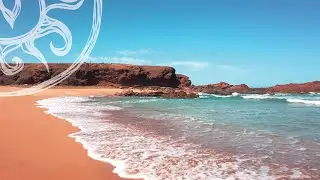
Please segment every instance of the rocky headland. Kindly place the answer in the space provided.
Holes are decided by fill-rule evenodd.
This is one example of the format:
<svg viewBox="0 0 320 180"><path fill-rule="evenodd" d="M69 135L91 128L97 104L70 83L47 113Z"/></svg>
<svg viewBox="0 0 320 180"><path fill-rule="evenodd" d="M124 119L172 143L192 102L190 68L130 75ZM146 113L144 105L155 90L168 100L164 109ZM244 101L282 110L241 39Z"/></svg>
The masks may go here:
<svg viewBox="0 0 320 180"><path fill-rule="evenodd" d="M156 86L177 88L180 86L180 82L175 72L175 69L171 67L161 66L141 66L121 64L89 64L85 63L74 73L59 85L74 86L121 86L119 85L128 86ZM0 85L26 85L24 84L33 85L43 82L65 71L72 64L49 64L49 71L41 64L25 64L24 69L19 73L13 76L7 76L0 72Z"/></svg>
<svg viewBox="0 0 320 180"><path fill-rule="evenodd" d="M197 98L199 92L211 94L226 95L231 95L232 93L251 94L257 94L292 93L299 93L320 92L320 81L311 82L300 84L295 84L277 85L272 87L262 88L252 88L245 84L236 85L232 85L225 82L221 82L216 84L211 84L198 86L194 86L188 76L176 73L174 67L162 66L143 66L123 64L92 64L84 63L79 69L59 85L66 86L102 86L115 87L125 89L122 93L117 95L124 96L150 96L170 98ZM7 76L0 71L0 85L29 85L29 86L41 83L59 74L67 69L72 64L49 64L49 71L41 64L25 64L24 69L19 73L13 76Z"/></svg>
<svg viewBox="0 0 320 180"><path fill-rule="evenodd" d="M281 93L299 93L301 94L313 92L320 92L320 81L315 81L311 82L303 83L300 84L294 83L282 85L278 85L271 87L271 91Z"/></svg>

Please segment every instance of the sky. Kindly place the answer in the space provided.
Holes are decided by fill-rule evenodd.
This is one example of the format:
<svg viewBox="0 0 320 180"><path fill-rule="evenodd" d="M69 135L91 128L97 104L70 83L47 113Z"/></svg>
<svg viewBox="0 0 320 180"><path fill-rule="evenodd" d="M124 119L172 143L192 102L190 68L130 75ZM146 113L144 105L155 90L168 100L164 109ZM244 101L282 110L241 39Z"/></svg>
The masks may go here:
<svg viewBox="0 0 320 180"><path fill-rule="evenodd" d="M320 0L267 0L263 1L251 0L124 0L103 0L103 14L100 35L94 49L86 62L123 63L153 65L166 65L173 66L177 72L188 75L194 84L198 85L224 81L233 84L239 84L244 83L254 87L267 86L286 83L320 80ZM67 55L60 57L55 56L50 50L50 45L51 40L58 47L63 45L63 40L60 36L52 34L47 38L37 39L35 43L49 62L73 62L81 52L88 38L92 23L92 0L85 0L84 4L77 10L55 10L47 14L64 23L71 30L73 41L72 48ZM37 24L39 16L38 1L22 0L21 13L17 18L13 30L0 13L0 37L12 37L25 33ZM18 50L10 55L21 55L25 62L39 62L35 57L27 56ZM2 0L10 10L13 6L13 0ZM60 0L46 0L47 4L56 3Z"/></svg>

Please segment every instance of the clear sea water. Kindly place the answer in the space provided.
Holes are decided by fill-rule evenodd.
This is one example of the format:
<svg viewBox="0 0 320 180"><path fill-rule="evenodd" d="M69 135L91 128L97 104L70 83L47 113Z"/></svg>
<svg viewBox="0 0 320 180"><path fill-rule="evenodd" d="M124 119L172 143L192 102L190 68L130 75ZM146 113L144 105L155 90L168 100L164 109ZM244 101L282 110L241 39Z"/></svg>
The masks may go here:
<svg viewBox="0 0 320 180"><path fill-rule="evenodd" d="M116 166L115 172L124 177L152 179L168 179L172 180L187 179L202 179L206 180L221 179L242 179L246 180L255 179L320 179L320 94L313 93L305 95L298 95L278 94L274 96L266 95L242 95L222 96L202 94L199 99L175 99L122 97L117 98L103 97L66 97L46 99L38 102L39 106L48 109L48 113L66 120L80 128L79 132L69 135L82 143L92 158L110 163Z"/></svg>

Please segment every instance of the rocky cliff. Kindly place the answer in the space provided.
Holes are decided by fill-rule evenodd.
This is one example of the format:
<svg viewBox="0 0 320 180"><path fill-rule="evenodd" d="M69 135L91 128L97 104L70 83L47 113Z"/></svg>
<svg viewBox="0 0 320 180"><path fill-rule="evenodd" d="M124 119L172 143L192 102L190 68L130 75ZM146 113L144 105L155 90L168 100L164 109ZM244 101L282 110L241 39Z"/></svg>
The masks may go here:
<svg viewBox="0 0 320 180"><path fill-rule="evenodd" d="M177 88L180 86L186 86L191 85L191 82L187 76L181 75L176 75L175 68L163 66L143 66L119 64L89 64L85 63L74 73L67 79L61 83L62 85L79 86L109 85L136 86L156 86ZM25 64L24 69L18 74L14 76L7 76L0 72L0 85L22 85L26 84L31 85L43 82L59 74L68 68L71 64L49 64L49 73L42 64Z"/></svg>
<svg viewBox="0 0 320 180"><path fill-rule="evenodd" d="M197 90L197 91L210 94L229 95L230 95L235 92L240 93L252 93L250 92L255 90L251 88L244 84L236 85L232 85L225 82L219 82L221 83L205 85L201 86L194 86L193 89ZM261 94L262 94L265 92L263 91L261 92L255 92Z"/></svg>
<svg viewBox="0 0 320 180"><path fill-rule="evenodd" d="M180 74L177 74L177 79L178 79L180 83L179 87L182 88L190 87L192 84L192 83L188 76Z"/></svg>
<svg viewBox="0 0 320 180"><path fill-rule="evenodd" d="M212 84L200 86L194 86L193 89L200 92L212 94L226 95L230 95L235 92L245 94L263 94L270 93L268 94L281 93L303 93L316 92L320 92L320 81L313 81L315 82L311 82L299 84L293 84L277 85L272 87L264 88L251 88L248 86L244 84L237 85L233 85L223 82L218 83L216 84Z"/></svg>
<svg viewBox="0 0 320 180"><path fill-rule="evenodd" d="M117 94L119 96L135 96L150 97L148 96L154 97L173 98L197 98L200 96L196 93L187 91L187 90L178 89L170 88L166 87L168 88L157 88L159 89L146 88L138 91L136 90L127 90L121 93Z"/></svg>
<svg viewBox="0 0 320 180"><path fill-rule="evenodd" d="M122 64L89 64L85 63L74 73L67 79L61 83L61 85L72 86L114 86L126 88L129 87L140 87L147 88L153 87L151 92L156 92L160 96L167 97L174 96L178 97L186 96L195 97L195 94L199 92L224 95L229 95L235 92L244 94L287 93L299 93L320 92L320 81L316 81L302 84L294 84L278 85L267 88L251 88L244 84L236 85L232 85L225 82L221 82L216 84L211 84L200 86L192 86L192 83L188 76L176 73L174 68L165 66L142 66ZM34 85L45 81L59 74L68 68L72 64L49 64L49 70L48 72L42 64L25 64L25 68L18 74L13 76L6 76L0 70L0 85ZM137 95L136 93L128 92L124 95ZM174 90L178 88L184 92ZM164 89L158 88L160 87L165 87Z"/></svg>
<svg viewBox="0 0 320 180"><path fill-rule="evenodd" d="M273 87L270 88L270 90L274 92L285 93L303 93L316 92L320 92L320 81L315 81L311 82L298 84L293 84L277 85Z"/></svg>

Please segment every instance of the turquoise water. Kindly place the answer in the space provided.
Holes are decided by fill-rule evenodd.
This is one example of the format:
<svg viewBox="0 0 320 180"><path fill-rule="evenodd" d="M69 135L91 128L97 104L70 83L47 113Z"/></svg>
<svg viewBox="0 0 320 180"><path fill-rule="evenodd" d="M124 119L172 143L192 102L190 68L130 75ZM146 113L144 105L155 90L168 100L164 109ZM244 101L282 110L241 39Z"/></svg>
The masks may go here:
<svg viewBox="0 0 320 180"><path fill-rule="evenodd" d="M83 131L71 135L81 142L91 151L91 157L112 163L117 167L116 172L124 177L142 177L146 179L320 179L320 94L295 95L278 94L274 96L266 95L244 95L222 96L201 94L200 98L196 99L129 98L89 97L85 99L60 98L42 104L49 109L49 113L67 119ZM77 113L69 114L77 107L82 110ZM61 106L68 103L68 108L57 108L57 103Z"/></svg>

